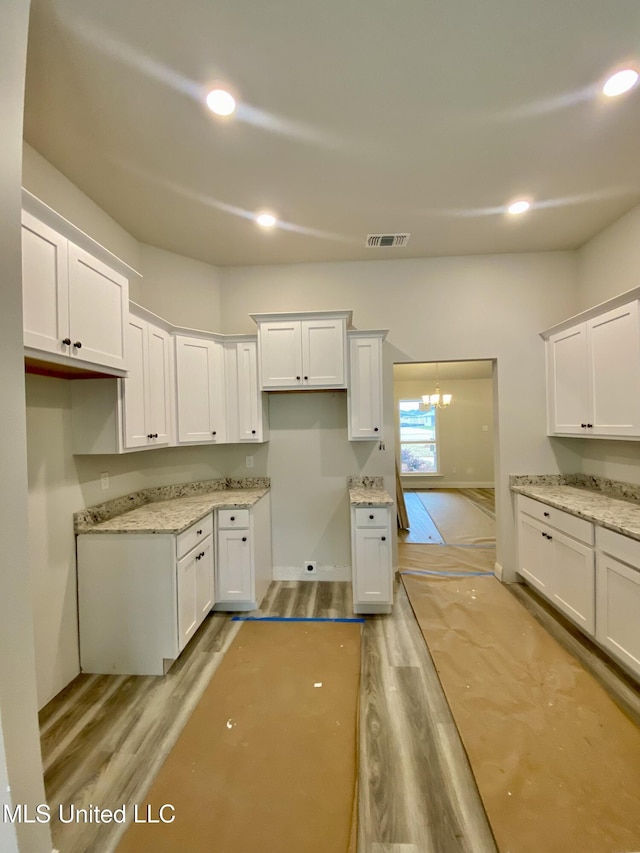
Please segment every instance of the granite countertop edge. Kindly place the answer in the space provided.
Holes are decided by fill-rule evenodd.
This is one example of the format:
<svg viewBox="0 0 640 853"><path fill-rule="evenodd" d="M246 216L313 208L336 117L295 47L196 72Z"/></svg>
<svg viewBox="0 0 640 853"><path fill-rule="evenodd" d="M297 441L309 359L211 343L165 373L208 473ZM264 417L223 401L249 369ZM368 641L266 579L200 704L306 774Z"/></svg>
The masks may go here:
<svg viewBox="0 0 640 853"><path fill-rule="evenodd" d="M270 482L265 478L261 481L252 480L246 487L236 481L220 488L216 482L211 491L197 490L162 499L162 492L140 503L137 499L139 493L134 493L134 506L105 518L91 518L92 507L74 516L74 529L76 534L179 534L215 510L251 508L270 491Z"/></svg>
<svg viewBox="0 0 640 853"><path fill-rule="evenodd" d="M621 497L617 494L609 494L600 488L590 488L579 482L566 482L562 475L554 476L534 477L511 477L510 487L513 492L523 495L617 533L640 541L640 503L628 497Z"/></svg>
<svg viewBox="0 0 640 853"><path fill-rule="evenodd" d="M370 488L353 487L349 489L350 506L358 507L392 506L394 501L387 491L382 488Z"/></svg>

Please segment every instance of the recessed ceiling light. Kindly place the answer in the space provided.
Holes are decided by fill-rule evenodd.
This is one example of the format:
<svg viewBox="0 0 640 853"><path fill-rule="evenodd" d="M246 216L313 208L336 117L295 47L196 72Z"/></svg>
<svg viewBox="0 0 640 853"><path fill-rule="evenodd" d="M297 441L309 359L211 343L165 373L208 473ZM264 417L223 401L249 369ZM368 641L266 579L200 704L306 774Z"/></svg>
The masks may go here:
<svg viewBox="0 0 640 853"><path fill-rule="evenodd" d="M257 224L264 228L272 228L276 223L276 219L274 215L268 212L264 212L256 215L256 220Z"/></svg>
<svg viewBox="0 0 640 853"><path fill-rule="evenodd" d="M631 68L627 68L619 71L608 78L603 87L603 94L609 97L614 97L629 91L635 85L638 80L638 72Z"/></svg>
<svg viewBox="0 0 640 853"><path fill-rule="evenodd" d="M529 209L531 205L529 201L523 199L512 202L507 208L507 212L512 215L519 215L524 213Z"/></svg>
<svg viewBox="0 0 640 853"><path fill-rule="evenodd" d="M227 116L233 113L236 108L236 103L234 98L228 91L218 88L209 92L206 98L207 105L211 111L220 116Z"/></svg>

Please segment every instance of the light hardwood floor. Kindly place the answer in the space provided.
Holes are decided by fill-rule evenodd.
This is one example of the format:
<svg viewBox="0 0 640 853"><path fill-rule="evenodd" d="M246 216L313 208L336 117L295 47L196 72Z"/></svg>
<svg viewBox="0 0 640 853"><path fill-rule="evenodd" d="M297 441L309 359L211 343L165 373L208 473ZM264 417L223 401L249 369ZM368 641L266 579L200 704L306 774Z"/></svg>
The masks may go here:
<svg viewBox="0 0 640 853"><path fill-rule="evenodd" d="M401 584L396 583L395 605L392 615L368 617L363 626L360 710L359 853L488 853L496 849L467 759L427 650ZM211 615L165 678L81 675L41 711L42 745L47 795L54 816L61 805L113 807L127 803L143 803L146 790L242 623L232 622L228 615ZM263 615L335 617L352 615L350 584L327 582L273 582L260 611ZM64 824L52 819L53 840L61 853L106 853L115 847L119 828L104 824Z"/></svg>

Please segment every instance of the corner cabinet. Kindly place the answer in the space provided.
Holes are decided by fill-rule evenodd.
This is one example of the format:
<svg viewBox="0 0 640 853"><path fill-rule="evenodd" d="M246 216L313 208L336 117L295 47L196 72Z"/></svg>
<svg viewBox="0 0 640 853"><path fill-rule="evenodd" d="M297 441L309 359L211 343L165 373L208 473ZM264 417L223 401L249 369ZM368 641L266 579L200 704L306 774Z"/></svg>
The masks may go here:
<svg viewBox="0 0 640 853"><path fill-rule="evenodd" d="M89 371L123 376L127 369L126 335L128 311L128 279L137 273L30 194L23 192L23 201L31 210L24 209L22 215L22 249L24 341L26 358L35 363L47 363L82 371Z"/></svg>
<svg viewBox="0 0 640 853"><path fill-rule="evenodd" d="M632 291L574 318L577 322L569 321L542 333L546 348L547 371L548 433L554 435L609 438L640 438L640 317L638 298L640 292Z"/></svg>
<svg viewBox="0 0 640 853"><path fill-rule="evenodd" d="M168 446L173 443L174 396L173 391L173 339L166 323L140 306L131 303L127 329L127 346L130 370L126 379L93 379L71 383L72 417L72 450L74 454L114 454Z"/></svg>
<svg viewBox="0 0 640 853"><path fill-rule="evenodd" d="M354 613L390 613L393 601L392 565L391 511L389 506L359 507L351 506L352 571L353 605Z"/></svg>
<svg viewBox="0 0 640 853"><path fill-rule="evenodd" d="M204 338L176 334L175 341L176 367L177 435L177 444L225 443L226 439L226 417L224 349L222 341L213 336Z"/></svg>
<svg viewBox="0 0 640 853"><path fill-rule="evenodd" d="M347 388L346 365L346 331L351 322L352 311L286 314L251 314L258 327L258 347L261 388L265 390L324 389Z"/></svg>
<svg viewBox="0 0 640 853"><path fill-rule="evenodd" d="M388 330L364 331L347 331L348 345L348 437L349 441L362 440L381 440L383 436L383 416L382 345Z"/></svg>
<svg viewBox="0 0 640 853"><path fill-rule="evenodd" d="M214 598L214 561L213 516L209 514L178 535L168 534L103 533L77 535L79 630L81 671L106 674L163 675L184 648L213 606Z"/></svg>

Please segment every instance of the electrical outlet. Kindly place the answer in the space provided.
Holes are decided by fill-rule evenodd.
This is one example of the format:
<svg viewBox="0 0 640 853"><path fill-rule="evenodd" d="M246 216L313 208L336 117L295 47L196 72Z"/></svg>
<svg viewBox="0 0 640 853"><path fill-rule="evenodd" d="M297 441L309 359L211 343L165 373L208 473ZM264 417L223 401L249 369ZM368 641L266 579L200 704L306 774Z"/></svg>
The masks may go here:
<svg viewBox="0 0 640 853"><path fill-rule="evenodd" d="M252 468L254 465L254 459L253 455L247 455L245 458L245 463L247 468Z"/></svg>
<svg viewBox="0 0 640 853"><path fill-rule="evenodd" d="M305 575L306 574L311 574L316 573L317 569L316 561L306 560L303 565Z"/></svg>
<svg viewBox="0 0 640 853"><path fill-rule="evenodd" d="M102 490L108 490L109 488L109 474L106 472L100 474L101 482L101 486Z"/></svg>

